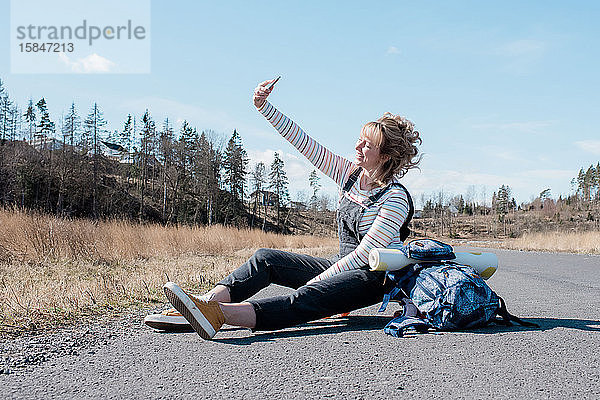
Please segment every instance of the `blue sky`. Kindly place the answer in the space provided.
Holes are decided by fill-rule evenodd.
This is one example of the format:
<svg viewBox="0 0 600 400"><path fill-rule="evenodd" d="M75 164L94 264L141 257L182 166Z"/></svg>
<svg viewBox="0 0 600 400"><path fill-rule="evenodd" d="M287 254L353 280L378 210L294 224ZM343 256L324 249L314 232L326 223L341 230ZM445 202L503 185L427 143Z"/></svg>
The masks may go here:
<svg viewBox="0 0 600 400"><path fill-rule="evenodd" d="M0 74L12 98L22 105L45 96L55 120L74 101L84 115L95 100L101 106L112 129L120 129L128 112L140 116L147 107L155 120L189 121L199 129L211 129L228 138L234 128L239 131L252 161L270 162L274 151L282 152L290 182L290 192L294 199L299 191L308 192L309 164L267 124L250 103L253 89L259 81L282 75L270 101L323 144L338 153L350 157L361 126L388 111L406 116L414 121L423 138L421 170L411 171L403 180L416 199L442 190L448 194L468 193L480 202L503 184L510 186L518 202L525 201L550 187L554 197L570 193L570 181L580 168L600 161L600 136L595 123L600 112L599 39L600 2L514 1L495 2L465 1L442 2L388 1L373 2L355 1L251 2L151 1L151 72L147 74L12 74L10 60L10 2L5 0L0 5ZM323 190L335 196L335 187L323 178Z"/></svg>

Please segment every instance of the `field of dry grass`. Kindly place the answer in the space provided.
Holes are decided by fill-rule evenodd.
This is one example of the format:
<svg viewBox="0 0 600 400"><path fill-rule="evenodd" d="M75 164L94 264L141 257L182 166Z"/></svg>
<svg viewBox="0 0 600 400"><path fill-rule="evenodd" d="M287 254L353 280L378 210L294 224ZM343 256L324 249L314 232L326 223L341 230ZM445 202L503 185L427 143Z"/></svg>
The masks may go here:
<svg viewBox="0 0 600 400"><path fill-rule="evenodd" d="M48 328L102 314L117 313L132 307L142 307L165 302L161 287L167 279L175 281L188 288L199 291L205 290L243 262L258 248L265 247L285 249L315 255L333 254L336 250L337 239L311 236L285 236L254 230L242 230L220 226L200 227L167 227L151 224L137 224L125 221L105 221L71 220L11 210L0 210L0 336L4 335Z"/></svg>
<svg viewBox="0 0 600 400"><path fill-rule="evenodd" d="M547 216L541 210L528 212L522 211L510 215L508 223L504 225L493 216L458 216L444 222L443 236L439 221L435 221L431 218L415 219L413 225L419 236L435 238L450 243L458 245L469 243L482 246L534 251L566 252L592 254L600 254L600 219L587 220L580 215L572 215L565 213L570 218L558 221Z"/></svg>
<svg viewBox="0 0 600 400"><path fill-rule="evenodd" d="M573 253L600 254L600 232L596 231L591 231L587 232L549 232L527 233L518 238L504 240L501 247L506 248L531 251L570 252Z"/></svg>

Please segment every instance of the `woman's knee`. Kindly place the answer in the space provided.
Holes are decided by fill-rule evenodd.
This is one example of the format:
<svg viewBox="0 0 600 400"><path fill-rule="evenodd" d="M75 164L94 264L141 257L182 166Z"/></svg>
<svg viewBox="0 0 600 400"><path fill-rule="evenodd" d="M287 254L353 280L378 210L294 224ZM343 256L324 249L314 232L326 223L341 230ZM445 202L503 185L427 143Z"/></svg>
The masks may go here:
<svg viewBox="0 0 600 400"><path fill-rule="evenodd" d="M261 248L256 250L252 257L253 260L258 264L263 265L267 265L271 264L280 251L278 250L267 248Z"/></svg>

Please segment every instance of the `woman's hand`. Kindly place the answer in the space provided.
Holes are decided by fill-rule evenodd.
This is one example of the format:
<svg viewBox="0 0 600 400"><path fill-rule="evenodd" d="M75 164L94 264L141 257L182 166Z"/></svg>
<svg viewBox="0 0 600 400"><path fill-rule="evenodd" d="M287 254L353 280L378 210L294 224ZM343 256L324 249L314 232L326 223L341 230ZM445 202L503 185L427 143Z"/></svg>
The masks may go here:
<svg viewBox="0 0 600 400"><path fill-rule="evenodd" d="M258 109L262 106L271 92L271 88L268 88L270 84L276 80L272 79L261 83L255 88L254 93L253 100L254 104Z"/></svg>

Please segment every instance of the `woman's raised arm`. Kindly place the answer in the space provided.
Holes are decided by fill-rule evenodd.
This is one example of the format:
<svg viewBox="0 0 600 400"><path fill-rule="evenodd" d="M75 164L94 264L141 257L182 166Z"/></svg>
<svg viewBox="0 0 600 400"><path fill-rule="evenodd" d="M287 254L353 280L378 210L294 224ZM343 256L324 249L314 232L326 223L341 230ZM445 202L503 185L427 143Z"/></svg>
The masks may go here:
<svg viewBox="0 0 600 400"><path fill-rule="evenodd" d="M258 110L275 128L279 133L303 154L315 167L335 181L337 185L341 187L346 180L350 173L358 167L348 160L332 152L307 135L297 124L279 111L271 104L266 100L271 92L269 86L274 80L267 80L258 85L254 92L253 101Z"/></svg>

